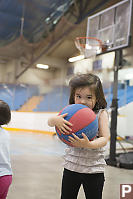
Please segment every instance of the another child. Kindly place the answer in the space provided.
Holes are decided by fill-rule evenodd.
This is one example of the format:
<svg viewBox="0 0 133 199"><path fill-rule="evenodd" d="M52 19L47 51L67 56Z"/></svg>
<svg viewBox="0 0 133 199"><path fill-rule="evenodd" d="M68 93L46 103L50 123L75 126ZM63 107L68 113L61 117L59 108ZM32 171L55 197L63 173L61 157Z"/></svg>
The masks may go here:
<svg viewBox="0 0 133 199"><path fill-rule="evenodd" d="M110 133L109 129L109 125L108 116L106 109L107 104L104 95L102 85L100 79L96 75L90 74L83 74L75 76L71 79L69 86L70 85L71 90L69 100L69 104L82 104L87 106L93 110L97 114L99 123L99 129L97 133L97 138L92 141L89 141L86 135L82 132L83 138L81 139L77 137L77 136L73 134L73 138L69 136L69 140L73 146L73 147L68 146L66 150L63 177L62 182L61 199L76 199L81 185L82 185L84 190L86 199L102 199L102 194L104 182L104 168L106 164L104 158L105 146L108 142ZM70 128L72 124L65 120L64 117L68 114L63 114L65 115L51 117L48 121L49 126L57 126L58 129L64 133L68 133L71 132L71 128Z"/></svg>
<svg viewBox="0 0 133 199"><path fill-rule="evenodd" d="M11 114L10 109L8 105L8 104L1 100L0 101L0 199L6 199L6 198L8 191L9 187L12 181L12 173L10 160L9 145L9 136L8 132L1 127L3 125L8 124L11 118Z"/></svg>

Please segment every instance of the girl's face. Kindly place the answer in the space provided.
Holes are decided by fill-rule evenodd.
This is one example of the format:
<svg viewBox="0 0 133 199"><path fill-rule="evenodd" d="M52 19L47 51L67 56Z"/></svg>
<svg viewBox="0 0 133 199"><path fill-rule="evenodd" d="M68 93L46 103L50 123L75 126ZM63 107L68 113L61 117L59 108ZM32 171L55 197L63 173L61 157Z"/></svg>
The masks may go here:
<svg viewBox="0 0 133 199"><path fill-rule="evenodd" d="M96 97L94 92L90 90L91 89L87 86L79 88L77 88L75 92L74 101L75 99L75 104L82 104L87 106L91 109L93 109L96 103Z"/></svg>

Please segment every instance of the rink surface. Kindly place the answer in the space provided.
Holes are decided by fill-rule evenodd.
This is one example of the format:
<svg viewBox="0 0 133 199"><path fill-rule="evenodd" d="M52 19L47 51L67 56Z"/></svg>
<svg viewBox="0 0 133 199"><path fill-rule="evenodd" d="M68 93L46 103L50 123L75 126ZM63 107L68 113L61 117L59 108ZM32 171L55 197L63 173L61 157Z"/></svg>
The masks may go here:
<svg viewBox="0 0 133 199"><path fill-rule="evenodd" d="M18 132L10 132L11 140L11 160L13 172L13 181L8 194L8 199L60 199L60 191L62 174L63 168L62 163L63 165L63 158L64 152L66 145L61 142L57 137L58 136L53 136L40 133ZM133 170L122 169L114 167L107 166L105 170L105 177L106 179L103 194L103 199L118 199L120 190L120 184L133 184ZM84 194L82 188L81 188L78 199L85 199Z"/></svg>

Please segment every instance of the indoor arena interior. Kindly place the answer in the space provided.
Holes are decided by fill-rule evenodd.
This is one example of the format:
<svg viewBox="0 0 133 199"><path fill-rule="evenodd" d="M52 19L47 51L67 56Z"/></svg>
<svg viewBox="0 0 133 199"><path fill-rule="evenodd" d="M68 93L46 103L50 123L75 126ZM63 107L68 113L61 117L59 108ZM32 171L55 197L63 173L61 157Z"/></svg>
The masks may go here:
<svg viewBox="0 0 133 199"><path fill-rule="evenodd" d="M9 187L7 195L8 196L0 199L66 199L61 196L62 179L67 148L77 148L69 144L58 136L63 134L58 131L55 125L49 125L50 118L57 118L58 114L70 104L70 95L71 91L69 81L77 75L92 74L99 77L103 87L103 91L107 104L106 109L108 114L109 126L109 140L106 145L106 150L104 154L105 169L104 176L105 178L102 195L102 199L133 199L133 107L133 21L132 10L133 4L131 0L33 0L2 0L0 3L0 104L2 100L9 106L11 113L11 120L1 126L1 115L0 118L0 187L2 177L12 175L12 182ZM8 151L10 155L8 164L11 166L12 173L3 174L7 152L3 145L8 143L2 136L2 132L8 132L9 136L9 146ZM85 197L83 186L81 184L77 199L101 199L99 198ZM101 132L99 126L97 132ZM96 136L92 143L98 138ZM82 150L82 147L76 147ZM66 198L69 199L75 199L77 198Z"/></svg>

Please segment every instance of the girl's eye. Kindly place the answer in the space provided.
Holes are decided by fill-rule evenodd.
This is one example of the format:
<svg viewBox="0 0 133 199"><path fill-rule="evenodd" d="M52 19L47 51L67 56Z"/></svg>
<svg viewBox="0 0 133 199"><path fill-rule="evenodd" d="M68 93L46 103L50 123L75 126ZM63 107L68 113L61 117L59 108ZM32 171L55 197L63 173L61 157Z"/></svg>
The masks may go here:
<svg viewBox="0 0 133 199"><path fill-rule="evenodd" d="M86 98L91 99L92 99L92 96L89 96Z"/></svg>
<svg viewBox="0 0 133 199"><path fill-rule="evenodd" d="M79 95L75 96L78 98L81 98L81 96Z"/></svg>

